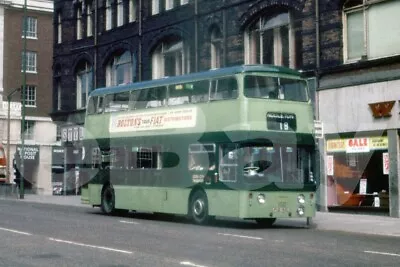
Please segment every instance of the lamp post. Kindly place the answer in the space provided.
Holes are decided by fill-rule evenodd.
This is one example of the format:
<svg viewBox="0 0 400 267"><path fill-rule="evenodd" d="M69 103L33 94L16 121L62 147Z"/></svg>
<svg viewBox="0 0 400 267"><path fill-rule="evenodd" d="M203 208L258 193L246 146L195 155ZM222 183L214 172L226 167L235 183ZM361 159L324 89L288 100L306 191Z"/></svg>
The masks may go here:
<svg viewBox="0 0 400 267"><path fill-rule="evenodd" d="M20 150L21 162L20 170L22 177L21 176L20 186L20 199L24 199L24 181L25 177L24 166L24 145L25 137L23 129L24 129L25 125L25 106L26 84L26 69L27 57L26 52L27 40L27 0L24 0L24 8L23 21L24 25L23 27L24 31L23 32L24 36L23 41L23 52L24 56L22 62L23 60L23 74L22 97L22 102L21 115L22 119L21 126L21 152Z"/></svg>
<svg viewBox="0 0 400 267"><path fill-rule="evenodd" d="M17 88L13 90L7 95L8 106L7 123L7 178L9 183L10 181L10 119L11 121L10 114L10 104L12 97L16 92L20 91L20 88Z"/></svg>

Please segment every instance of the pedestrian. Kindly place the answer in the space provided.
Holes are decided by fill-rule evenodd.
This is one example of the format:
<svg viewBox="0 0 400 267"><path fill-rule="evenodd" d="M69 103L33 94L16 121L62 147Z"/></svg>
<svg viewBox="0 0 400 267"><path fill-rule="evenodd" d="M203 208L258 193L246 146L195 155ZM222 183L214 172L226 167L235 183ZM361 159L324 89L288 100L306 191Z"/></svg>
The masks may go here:
<svg viewBox="0 0 400 267"><path fill-rule="evenodd" d="M18 193L20 187L21 179L20 167L21 165L21 160L19 151L17 151L14 155L13 163L14 173L14 181L16 185L17 193Z"/></svg>

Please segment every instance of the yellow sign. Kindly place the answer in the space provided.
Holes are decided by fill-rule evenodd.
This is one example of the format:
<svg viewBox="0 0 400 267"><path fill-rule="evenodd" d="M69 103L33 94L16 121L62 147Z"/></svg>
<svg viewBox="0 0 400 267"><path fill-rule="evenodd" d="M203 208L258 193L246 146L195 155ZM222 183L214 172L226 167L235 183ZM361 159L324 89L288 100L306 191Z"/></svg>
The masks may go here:
<svg viewBox="0 0 400 267"><path fill-rule="evenodd" d="M327 151L330 152L334 152L345 151L346 149L346 145L345 139L335 139L333 140L327 140Z"/></svg>
<svg viewBox="0 0 400 267"><path fill-rule="evenodd" d="M386 137L371 137L370 139L369 146L370 144L370 149L387 149L388 147L388 138Z"/></svg>
<svg viewBox="0 0 400 267"><path fill-rule="evenodd" d="M381 137L373 137L359 138L337 139L327 140L327 145L326 152L352 152L356 153L358 151L354 150L354 147L357 143L357 147L363 145L364 150L358 152L367 152L371 150L384 150L388 148L388 138L385 136Z"/></svg>

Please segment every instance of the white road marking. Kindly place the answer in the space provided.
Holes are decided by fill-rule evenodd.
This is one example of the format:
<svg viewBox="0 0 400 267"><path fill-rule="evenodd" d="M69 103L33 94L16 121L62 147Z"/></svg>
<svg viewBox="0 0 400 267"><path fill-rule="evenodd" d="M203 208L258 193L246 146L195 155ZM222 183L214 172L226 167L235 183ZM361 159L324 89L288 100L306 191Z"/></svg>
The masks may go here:
<svg viewBox="0 0 400 267"><path fill-rule="evenodd" d="M180 262L181 265L191 266L196 267L206 267L208 266L194 264L194 263L186 261Z"/></svg>
<svg viewBox="0 0 400 267"><path fill-rule="evenodd" d="M25 232L23 232L11 229L4 228L0 227L0 230L6 231L19 234L24 235L31 236L32 234Z"/></svg>
<svg viewBox="0 0 400 267"><path fill-rule="evenodd" d="M391 253L385 252L369 251L364 251L365 253L376 254L391 256L395 256L400 257L400 254Z"/></svg>
<svg viewBox="0 0 400 267"><path fill-rule="evenodd" d="M245 238L250 239L261 240L264 238L258 237L248 236L240 235L230 234L222 233L218 233L218 235L230 236L234 237Z"/></svg>
<svg viewBox="0 0 400 267"><path fill-rule="evenodd" d="M79 246L85 247L94 248L111 251L116 252L118 252L127 254L131 254L134 252L123 250L106 247L92 245L80 243L64 240L52 238L49 238L49 240L57 242L69 244Z"/></svg>
<svg viewBox="0 0 400 267"><path fill-rule="evenodd" d="M127 224L136 224L134 225L140 224L138 222L130 221L120 220L119 222Z"/></svg>

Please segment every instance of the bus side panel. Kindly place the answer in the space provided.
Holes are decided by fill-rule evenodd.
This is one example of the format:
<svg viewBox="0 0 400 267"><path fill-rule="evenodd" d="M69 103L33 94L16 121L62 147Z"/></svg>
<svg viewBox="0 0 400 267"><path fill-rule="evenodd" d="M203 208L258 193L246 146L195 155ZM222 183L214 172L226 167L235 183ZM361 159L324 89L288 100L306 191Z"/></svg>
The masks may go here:
<svg viewBox="0 0 400 267"><path fill-rule="evenodd" d="M102 185L100 184L90 184L88 185L89 195L89 201L91 205L97 206L101 204L101 195Z"/></svg>
<svg viewBox="0 0 400 267"><path fill-rule="evenodd" d="M239 199L240 195L240 191L234 190L207 190L207 194L209 207L209 215L214 216L238 217L240 211L239 206L240 202Z"/></svg>
<svg viewBox="0 0 400 267"><path fill-rule="evenodd" d="M188 211L188 202L190 193L190 189L168 188L167 187L164 191L162 205L163 203L162 212L169 213L186 215Z"/></svg>
<svg viewBox="0 0 400 267"><path fill-rule="evenodd" d="M188 189L184 189L160 187L146 187L142 186L138 187L126 186L114 186L115 196L115 206L117 209L134 210L153 212L159 212L175 214L187 214L188 201L190 190Z"/></svg>

